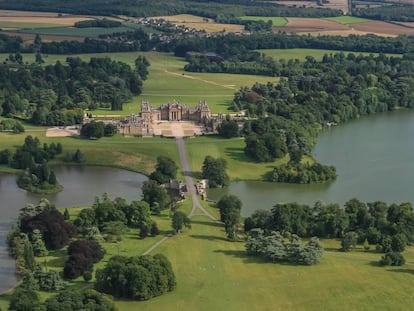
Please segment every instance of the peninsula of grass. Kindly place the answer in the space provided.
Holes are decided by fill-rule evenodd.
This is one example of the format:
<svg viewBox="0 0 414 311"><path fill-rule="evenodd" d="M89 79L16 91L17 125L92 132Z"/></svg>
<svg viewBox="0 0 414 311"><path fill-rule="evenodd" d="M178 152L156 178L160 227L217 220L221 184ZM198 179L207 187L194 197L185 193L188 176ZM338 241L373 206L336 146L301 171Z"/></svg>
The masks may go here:
<svg viewBox="0 0 414 311"><path fill-rule="evenodd" d="M56 185L50 185L46 186L44 185L36 186L38 187L32 186L24 187L19 185L19 187L27 191L32 193L44 195L53 194L57 193L63 190L64 188L61 184L57 183Z"/></svg>
<svg viewBox="0 0 414 311"><path fill-rule="evenodd" d="M289 160L287 156L274 162L264 163L257 163L247 158L244 152L244 138L225 139L215 136L203 136L189 139L186 139L186 146L191 169L195 178L201 178L201 170L204 159L207 155L209 155L215 158L224 158L227 163L227 172L231 180L261 180L263 175L274 167L285 163Z"/></svg>
<svg viewBox="0 0 414 311"><path fill-rule="evenodd" d="M286 26L287 22L288 22L286 18L284 17L277 17L259 16L240 16L242 17L238 17L243 20L258 21L262 21L266 22L270 20L272 21L272 25L276 27L281 27Z"/></svg>

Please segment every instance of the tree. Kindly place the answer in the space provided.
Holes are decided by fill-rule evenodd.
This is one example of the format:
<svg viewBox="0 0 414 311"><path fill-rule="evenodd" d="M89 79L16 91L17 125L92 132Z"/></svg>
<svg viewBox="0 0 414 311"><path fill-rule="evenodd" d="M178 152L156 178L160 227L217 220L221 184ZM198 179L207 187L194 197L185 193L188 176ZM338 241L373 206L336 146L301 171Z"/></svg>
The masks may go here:
<svg viewBox="0 0 414 311"><path fill-rule="evenodd" d="M152 212L159 213L159 211L167 208L171 200L165 188L161 187L155 180L149 180L144 182L142 189L143 200L149 204Z"/></svg>
<svg viewBox="0 0 414 311"><path fill-rule="evenodd" d="M63 216L64 216L64 220L69 220L70 219L70 215L68 210L69 209L65 208Z"/></svg>
<svg viewBox="0 0 414 311"><path fill-rule="evenodd" d="M90 240L78 240L73 242L69 245L68 250L69 259L65 262L64 273L65 278L73 279L82 275L86 271L91 271L94 263L98 262L102 259L104 255L104 251L101 247L96 241Z"/></svg>
<svg viewBox="0 0 414 311"><path fill-rule="evenodd" d="M91 289L84 290L67 290L59 292L58 294L49 298L45 301L46 311L63 311L67 310L76 311L90 310L99 311L115 311L117 310L112 301L111 301L105 296Z"/></svg>
<svg viewBox="0 0 414 311"><path fill-rule="evenodd" d="M43 257L48 255L48 251L43 240L41 232L37 229L34 229L32 234L31 237L32 244L33 248L34 255L38 257Z"/></svg>
<svg viewBox="0 0 414 311"><path fill-rule="evenodd" d="M347 232L344 236L341 241L341 250L347 252L349 251L356 246L357 240L357 236L355 232Z"/></svg>
<svg viewBox="0 0 414 311"><path fill-rule="evenodd" d="M96 290L121 298L126 298L138 300L146 300L161 295L166 292L174 290L176 285L174 273L168 259L164 255L158 254L154 256L141 256L131 257L117 256L111 257L106 265L103 269L98 269L96 273Z"/></svg>
<svg viewBox="0 0 414 311"><path fill-rule="evenodd" d="M178 167L174 160L173 161L170 157L164 156L158 156L157 159L156 170L150 175L150 179L155 180L159 183L161 184L169 182L171 179L175 179L178 169Z"/></svg>
<svg viewBox="0 0 414 311"><path fill-rule="evenodd" d="M77 163L81 163L85 162L85 158L83 153L78 149L77 149L72 158L73 161Z"/></svg>
<svg viewBox="0 0 414 311"><path fill-rule="evenodd" d="M237 122L233 120L231 120L229 115L227 115L225 120L223 120L223 121L218 128L218 133L225 138L239 137L239 130Z"/></svg>
<svg viewBox="0 0 414 311"><path fill-rule="evenodd" d="M34 290L23 289L17 288L13 293L10 299L9 306L9 310L22 311L40 311L40 303L39 298L37 294Z"/></svg>
<svg viewBox="0 0 414 311"><path fill-rule="evenodd" d="M150 65L150 64L146 57L139 55L135 60L135 69L136 71L140 76L142 80L146 80L148 75L148 69L147 69Z"/></svg>
<svg viewBox="0 0 414 311"><path fill-rule="evenodd" d="M227 165L225 160L221 158L216 159L210 156L206 156L203 162L202 171L202 177L208 179L209 186L213 188L218 187L222 187L228 185L229 181L229 178L226 172L226 167Z"/></svg>
<svg viewBox="0 0 414 311"><path fill-rule="evenodd" d="M156 236L160 234L160 231L156 222L154 222L156 221L152 222L150 232L152 236Z"/></svg>
<svg viewBox="0 0 414 311"><path fill-rule="evenodd" d="M402 233L392 236L391 241L391 248L393 252L397 252L399 253L404 251L407 244L407 239Z"/></svg>
<svg viewBox="0 0 414 311"><path fill-rule="evenodd" d="M191 221L186 215L186 214L180 211L176 211L173 216L172 219L172 228L173 228L175 233L180 233L183 227L191 228Z"/></svg>
<svg viewBox="0 0 414 311"><path fill-rule="evenodd" d="M225 223L225 230L229 239L235 240L237 227L239 223L240 219L240 215L242 204L239 198L233 195L225 195L218 201L217 206L220 211L220 217L221 221Z"/></svg>
<svg viewBox="0 0 414 311"><path fill-rule="evenodd" d="M401 266L405 264L405 259L401 253L397 252L389 252L382 256L382 257L379 263L383 266Z"/></svg>
<svg viewBox="0 0 414 311"><path fill-rule="evenodd" d="M92 139L98 139L104 136L105 131L105 127L104 123L100 121L98 122L93 120L89 123L82 125L80 132L81 136Z"/></svg>

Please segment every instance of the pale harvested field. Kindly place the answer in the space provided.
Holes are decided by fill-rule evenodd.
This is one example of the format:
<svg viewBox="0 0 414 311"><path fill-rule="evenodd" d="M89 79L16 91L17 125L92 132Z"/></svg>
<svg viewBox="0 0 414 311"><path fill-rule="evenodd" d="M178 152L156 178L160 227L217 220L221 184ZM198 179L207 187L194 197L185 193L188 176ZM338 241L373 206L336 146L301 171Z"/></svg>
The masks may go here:
<svg viewBox="0 0 414 311"><path fill-rule="evenodd" d="M283 0L281 1L271 1L274 3L283 5L287 6L304 7L311 7L322 8L320 7L326 8L342 10L346 15L349 11L348 6L348 0L329 0L329 3L318 5L317 2L311 1L293 1ZM412 0L406 0L409 1L414 1Z"/></svg>
<svg viewBox="0 0 414 311"><path fill-rule="evenodd" d="M374 34L379 33L391 35L414 35L414 28L410 28L393 24L380 21L371 21L373 22L356 23L352 24L352 28L353 28L358 31L361 31Z"/></svg>
<svg viewBox="0 0 414 311"><path fill-rule="evenodd" d="M42 33L41 37L43 42L60 41L66 41L64 40L82 42L84 41L84 37L69 36L47 35L43 35ZM29 41L33 41L36 35L27 33L8 31L0 31L0 34L3 34L11 36L18 36L22 38L25 42Z"/></svg>
<svg viewBox="0 0 414 311"><path fill-rule="evenodd" d="M279 31L290 33L307 32L334 31L341 31L341 30L345 31L350 30L349 26L328 20L321 19L305 18L287 18L288 22L285 27L274 27L274 30Z"/></svg>
<svg viewBox="0 0 414 311"><path fill-rule="evenodd" d="M181 15L167 16L156 16L150 18L157 19L163 19L172 23L192 28L199 30L204 30L207 32L219 32L224 30L228 32L241 32L245 29L243 25L223 24L216 23L211 19L204 19L203 17L187 14L179 14Z"/></svg>

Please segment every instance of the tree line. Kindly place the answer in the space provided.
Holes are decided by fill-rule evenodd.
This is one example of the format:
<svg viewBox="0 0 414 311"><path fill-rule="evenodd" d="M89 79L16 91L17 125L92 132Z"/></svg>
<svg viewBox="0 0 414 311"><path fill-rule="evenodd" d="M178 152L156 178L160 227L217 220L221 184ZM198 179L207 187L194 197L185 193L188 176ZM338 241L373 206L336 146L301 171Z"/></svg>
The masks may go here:
<svg viewBox="0 0 414 311"><path fill-rule="evenodd" d="M272 231L277 231L282 234L291 233L302 237L337 238L345 239L342 248L348 250L357 243L362 243L366 240L371 245L375 245L377 249L385 253L393 251L402 252L407 244L414 242L414 213L411 203L389 204L380 201L364 203L354 198L345 203L343 207L338 204L328 204L318 201L313 206L295 203L278 203L270 210L257 210L249 217L245 219L244 224L247 233L255 228L259 228L269 235Z"/></svg>
<svg viewBox="0 0 414 311"><path fill-rule="evenodd" d="M355 16L372 19L378 20L389 21L412 22L414 21L414 6L411 4L395 4L391 5L382 5L374 6L367 8L352 8L352 14Z"/></svg>

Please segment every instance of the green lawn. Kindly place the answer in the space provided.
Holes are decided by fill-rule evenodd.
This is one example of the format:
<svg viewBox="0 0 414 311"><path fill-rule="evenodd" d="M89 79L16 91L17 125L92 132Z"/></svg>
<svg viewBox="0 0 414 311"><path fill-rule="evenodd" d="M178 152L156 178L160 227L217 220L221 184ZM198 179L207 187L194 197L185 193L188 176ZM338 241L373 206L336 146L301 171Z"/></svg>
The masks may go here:
<svg viewBox="0 0 414 311"><path fill-rule="evenodd" d="M295 49L261 49L256 51L258 51L272 57L277 60L279 59L283 59L287 60L292 59L297 59L301 61L305 60L306 56L310 56L314 57L317 61L321 61L325 53L326 54L333 54L343 52L346 54L350 53L354 53L356 55L362 54L363 55L368 55L372 54L377 55L378 53L359 52L341 51L335 50L313 49L301 49L297 48ZM400 57L403 55L397 54L385 54L388 56Z"/></svg>
<svg viewBox="0 0 414 311"><path fill-rule="evenodd" d="M128 27L121 27L103 28L97 27L81 28L62 26L64 27L58 27L57 28L55 24L54 27L48 28L42 28L26 30L20 30L20 32L25 33L31 33L43 35L54 35L67 36L90 37L97 37L101 35L111 34L115 32L126 32L132 29Z"/></svg>
<svg viewBox="0 0 414 311"><path fill-rule="evenodd" d="M258 16L241 16L240 19L245 20L258 21L262 21L266 22L271 19L273 26L278 27L282 27L286 25L288 21L287 20L285 17L276 17Z"/></svg>
<svg viewBox="0 0 414 311"><path fill-rule="evenodd" d="M358 17L348 16L337 16L339 17L335 17L325 18L328 20L336 22L342 24L349 24L358 23L369 22L373 20Z"/></svg>
<svg viewBox="0 0 414 311"><path fill-rule="evenodd" d="M245 145L244 139L240 138L232 139L225 139L213 136L209 136L205 137L201 137L186 139L186 146L190 163L190 167L196 178L201 178L201 169L205 156L209 155L215 157L215 158L220 157L225 159L228 167L227 172L232 180L255 180L260 179L263 174L271 169L275 165L284 163L289 159L285 158L271 163L256 163L249 160L245 155L243 149Z"/></svg>

